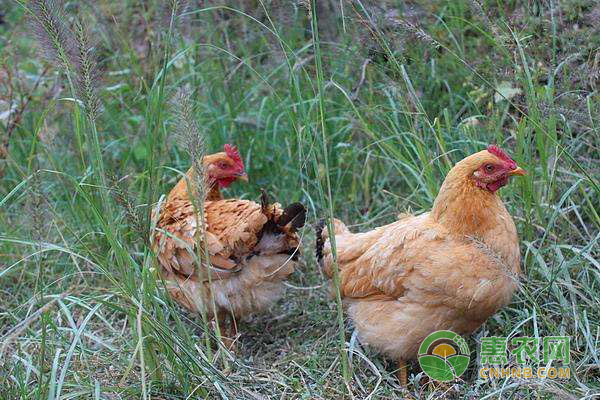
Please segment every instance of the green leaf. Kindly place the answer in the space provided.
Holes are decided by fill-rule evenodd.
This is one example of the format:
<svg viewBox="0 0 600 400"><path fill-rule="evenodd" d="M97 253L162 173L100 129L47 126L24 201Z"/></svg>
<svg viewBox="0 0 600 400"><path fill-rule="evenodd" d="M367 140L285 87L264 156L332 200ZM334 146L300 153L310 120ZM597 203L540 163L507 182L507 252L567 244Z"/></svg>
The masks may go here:
<svg viewBox="0 0 600 400"><path fill-rule="evenodd" d="M436 356L432 355L424 355L419 358L419 363L424 372L431 378L436 380L445 382L453 380L454 376L452 367L442 359Z"/></svg>
<svg viewBox="0 0 600 400"><path fill-rule="evenodd" d="M461 355L456 355L448 358L447 361L453 367L455 374L456 378L462 375L466 370L468 366L470 360L469 356Z"/></svg>
<svg viewBox="0 0 600 400"><path fill-rule="evenodd" d="M139 144L133 148L133 154L135 158L138 162L146 160L148 154L145 145Z"/></svg>

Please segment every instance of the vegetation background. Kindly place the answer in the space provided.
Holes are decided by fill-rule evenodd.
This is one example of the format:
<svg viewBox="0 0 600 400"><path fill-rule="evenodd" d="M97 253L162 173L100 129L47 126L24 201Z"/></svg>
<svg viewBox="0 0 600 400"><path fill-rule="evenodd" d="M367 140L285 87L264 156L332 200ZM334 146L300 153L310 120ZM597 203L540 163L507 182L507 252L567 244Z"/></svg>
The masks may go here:
<svg viewBox="0 0 600 400"><path fill-rule="evenodd" d="M600 3L593 0L232 1L97 1L19 0L0 3L0 399L177 399L200 398L256 399L427 398L591 398L600 394L600 205L599 170ZM407 388L398 387L393 365L358 344L350 322L342 320L341 343L336 304L311 252L315 236L309 225L322 216L337 215L361 231L392 221L398 213L429 210L446 172L458 160L494 141L503 147L530 173L501 191L521 236L524 277L512 304L499 312L468 340L474 350L482 336L571 335L571 377L568 381L479 379L476 356L460 382L445 386L429 384L417 367ZM288 295L272 311L245 322L237 356L212 352L204 345L202 321L171 303L156 277L155 262L148 246L150 209L188 167L191 151L218 151L225 142L238 144L251 177L250 184L235 184L226 194L254 199L264 187L281 202L302 201L310 209L302 264L289 283ZM188 146L198 129L197 149ZM343 379L345 358L351 366Z"/></svg>

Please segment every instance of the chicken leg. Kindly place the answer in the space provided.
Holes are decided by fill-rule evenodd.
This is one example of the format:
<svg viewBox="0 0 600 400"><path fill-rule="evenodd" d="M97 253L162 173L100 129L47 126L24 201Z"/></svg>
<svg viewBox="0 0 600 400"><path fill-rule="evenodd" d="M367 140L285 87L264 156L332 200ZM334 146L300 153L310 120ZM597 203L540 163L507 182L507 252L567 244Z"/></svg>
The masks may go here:
<svg viewBox="0 0 600 400"><path fill-rule="evenodd" d="M218 313L217 317L213 321L213 328L216 333L216 324L218 323L219 330L220 334L220 339L225 348L232 352L236 352L237 327L235 319L231 314L223 312L224 313Z"/></svg>
<svg viewBox="0 0 600 400"><path fill-rule="evenodd" d="M399 359L397 363L398 365L398 370L396 373L397 378L400 382L401 386L406 387L408 383L408 369L406 361Z"/></svg>
<svg viewBox="0 0 600 400"><path fill-rule="evenodd" d="M228 339L229 343L228 348L230 351L235 353L237 349L237 343L238 335L237 322L233 314L228 314L229 322L226 331L226 335Z"/></svg>

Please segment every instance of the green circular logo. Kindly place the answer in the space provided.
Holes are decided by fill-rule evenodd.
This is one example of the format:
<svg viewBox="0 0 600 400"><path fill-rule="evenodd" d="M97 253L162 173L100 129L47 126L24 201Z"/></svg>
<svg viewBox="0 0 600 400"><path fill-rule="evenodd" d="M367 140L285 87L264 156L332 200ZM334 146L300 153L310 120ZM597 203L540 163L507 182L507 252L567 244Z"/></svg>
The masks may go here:
<svg viewBox="0 0 600 400"><path fill-rule="evenodd" d="M418 353L418 361L424 373L432 379L444 382L449 382L461 376L467 369L470 359L470 352L466 341L459 335L451 331L441 330L432 333L425 338L420 347Z"/></svg>

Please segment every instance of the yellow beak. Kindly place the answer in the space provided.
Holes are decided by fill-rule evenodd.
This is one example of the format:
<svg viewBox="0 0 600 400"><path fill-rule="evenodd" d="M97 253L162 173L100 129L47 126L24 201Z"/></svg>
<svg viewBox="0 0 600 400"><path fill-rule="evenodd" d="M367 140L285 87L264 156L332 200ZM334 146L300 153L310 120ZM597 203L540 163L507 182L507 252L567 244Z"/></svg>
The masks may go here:
<svg viewBox="0 0 600 400"><path fill-rule="evenodd" d="M246 182L248 182L249 181L247 173L244 172L239 175L238 176L237 178Z"/></svg>
<svg viewBox="0 0 600 400"><path fill-rule="evenodd" d="M516 168L516 169L509 172L508 175L510 176L519 175L517 176L522 176L526 175L527 172L523 169L519 167Z"/></svg>

